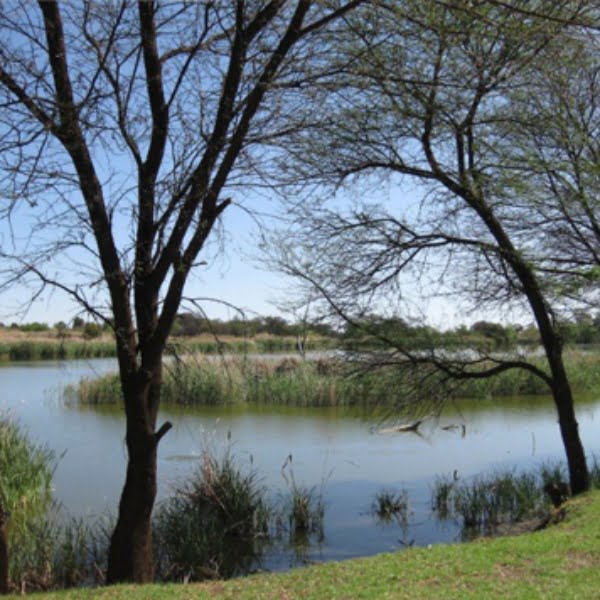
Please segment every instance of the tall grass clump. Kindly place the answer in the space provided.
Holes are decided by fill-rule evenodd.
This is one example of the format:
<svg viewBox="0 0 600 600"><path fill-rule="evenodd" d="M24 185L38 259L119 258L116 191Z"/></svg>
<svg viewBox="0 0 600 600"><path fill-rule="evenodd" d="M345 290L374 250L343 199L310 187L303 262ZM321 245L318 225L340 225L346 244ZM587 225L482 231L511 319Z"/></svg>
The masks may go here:
<svg viewBox="0 0 600 600"><path fill-rule="evenodd" d="M112 526L110 522L100 522L90 525L78 519L66 518L53 511L32 521L17 543L13 545L11 553L11 579L13 588L22 592L36 592L94 585L99 585L104 582L110 536Z"/></svg>
<svg viewBox="0 0 600 600"><path fill-rule="evenodd" d="M45 512L48 508L52 499L51 487L55 461L53 453L45 447L32 442L17 423L5 416L0 416L0 500L5 510L10 513L9 525L8 529L11 541L24 532L29 521Z"/></svg>
<svg viewBox="0 0 600 600"><path fill-rule="evenodd" d="M306 486L297 482L293 471L292 463L293 459L291 453L286 459L282 468L282 475L287 487L287 492L282 495L280 511L278 517L278 530L288 532L291 545L299 544L303 545L309 542L310 536L315 535L319 542L324 538L324 524L325 506L323 498L323 481L320 488Z"/></svg>
<svg viewBox="0 0 600 600"><path fill-rule="evenodd" d="M564 485L564 469L559 465L544 464L535 472L526 472L518 473L511 471L476 477L469 481L454 480L448 477L437 477L432 492L432 509L440 519L457 518L461 520L464 537L493 533L499 525L518 522L530 518L547 516L550 507L549 499L544 490L549 484Z"/></svg>
<svg viewBox="0 0 600 600"><path fill-rule="evenodd" d="M157 564L157 576L164 581L194 581L217 577L227 577L250 572L258 563L269 537L270 507L266 500L266 490L251 467L245 471L238 467L230 447L220 456L208 449L203 452L198 470L183 484L176 489L174 496L160 506L154 520L155 553Z"/></svg>
<svg viewBox="0 0 600 600"><path fill-rule="evenodd" d="M232 364L221 361L192 360L188 361L179 360L173 365L168 365L165 370L165 379L161 394L162 400L167 403L178 404L188 404L217 405L232 403L240 400L242 384L240 370L237 364Z"/></svg>
<svg viewBox="0 0 600 600"><path fill-rule="evenodd" d="M94 379L83 378L76 384L68 384L62 391L62 397L68 403L73 404L77 403L89 405L116 404L122 402L122 393L119 376L114 373L109 373Z"/></svg>
<svg viewBox="0 0 600 600"><path fill-rule="evenodd" d="M380 523L388 523L394 520L404 525L408 524L410 513L408 494L405 489L398 492L391 490L382 490L375 495L371 508L371 511Z"/></svg>
<svg viewBox="0 0 600 600"><path fill-rule="evenodd" d="M52 500L52 479L56 461L53 453L45 447L32 442L20 426L3 415L0 419L0 501L9 514L7 529L9 553L9 577L11 589L21 591L39 591L102 583L108 545L110 528L90 527L79 521L66 518L54 510Z"/></svg>

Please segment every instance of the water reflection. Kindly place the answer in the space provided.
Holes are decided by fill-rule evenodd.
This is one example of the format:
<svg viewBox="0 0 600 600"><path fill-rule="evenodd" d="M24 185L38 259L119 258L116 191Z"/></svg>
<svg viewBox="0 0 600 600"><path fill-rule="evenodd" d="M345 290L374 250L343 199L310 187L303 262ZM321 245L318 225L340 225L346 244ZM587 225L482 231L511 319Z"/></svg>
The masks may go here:
<svg viewBox="0 0 600 600"><path fill-rule="evenodd" d="M159 498L168 497L173 483L185 479L196 465L206 435L221 443L230 433L237 456L243 461L252 461L274 498L286 488L280 470L288 454L293 453L295 477L299 483L310 487L324 483L325 517L324 540L304 548L298 560L305 562L352 557L403 548L412 542L421 545L457 539L458 529L452 521L440 522L431 517L431 485L436 475L458 474L464 481L478 473L510 467L534 467L552 458L562 458L562 447L554 409L549 398L512 398L499 400L471 400L452 403L437 421L425 422L419 429L420 434L371 432L372 418L366 412L332 407L313 409L282 407L165 407L159 418L172 420L174 427L161 443L159 457ZM125 473L124 418L120 407L65 407L56 399L60 386L116 368L113 359L98 360L7 365L0 366L0 407L14 411L34 438L47 444L59 454L66 452L57 469L55 479L56 496L67 511L76 515L97 515L115 509ZM373 496L382 489L407 490L412 513L406 530L393 522L385 526L376 523L370 510ZM599 450L598 427L594 418L600 403L597 397L587 396L578 399L578 414L582 438L589 454ZM274 551L265 559L269 568L286 568L291 560Z"/></svg>

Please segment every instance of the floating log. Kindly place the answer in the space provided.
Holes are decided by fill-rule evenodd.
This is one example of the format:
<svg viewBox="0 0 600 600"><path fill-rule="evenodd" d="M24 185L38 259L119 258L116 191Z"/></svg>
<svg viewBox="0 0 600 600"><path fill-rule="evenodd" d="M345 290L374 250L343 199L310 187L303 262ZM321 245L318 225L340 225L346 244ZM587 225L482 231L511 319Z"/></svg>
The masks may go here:
<svg viewBox="0 0 600 600"><path fill-rule="evenodd" d="M403 424L391 427L385 428L379 430L380 433L394 433L413 432L417 432L419 427L423 421L422 420L418 420L412 423Z"/></svg>

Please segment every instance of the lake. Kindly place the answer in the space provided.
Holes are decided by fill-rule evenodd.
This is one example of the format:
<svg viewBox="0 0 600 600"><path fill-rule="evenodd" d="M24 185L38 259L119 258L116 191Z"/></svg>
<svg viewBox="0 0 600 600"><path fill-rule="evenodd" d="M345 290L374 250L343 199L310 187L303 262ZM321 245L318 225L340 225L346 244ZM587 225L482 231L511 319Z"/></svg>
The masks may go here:
<svg viewBox="0 0 600 600"><path fill-rule="evenodd" d="M424 545L459 540L459 526L452 520L440 522L431 515L431 488L436 476L455 473L464 481L478 474L502 469L535 467L546 461L562 460L563 452L555 413L550 397L527 397L463 402L452 403L438 421L425 424L418 435L411 433L383 433L375 431L367 414L343 408L235 407L223 408L165 407L158 420L170 419L174 426L159 446L159 501L168 496L174 483L183 479L197 466L200 453L205 445L222 450L230 436L238 462L256 470L275 500L287 487L281 472L285 460L291 453L294 478L299 483L322 490L326 506L324 539L312 545L302 557L302 561L335 560L400 549L409 544ZM0 408L16 416L34 440L46 444L60 457L54 478L55 496L67 513L92 519L116 510L125 472L124 415L121 408L65 406L59 398L63 385L116 369L114 358L82 361L20 363L0 366ZM408 492L411 515L407 528L396 523L380 524L370 511L375 494L384 490ZM587 396L578 398L578 416L582 438L588 455L600 452L600 422L596 422L600 398ZM262 566L271 569L287 568L298 559L285 553L271 552ZM450 424L459 426L445 431Z"/></svg>

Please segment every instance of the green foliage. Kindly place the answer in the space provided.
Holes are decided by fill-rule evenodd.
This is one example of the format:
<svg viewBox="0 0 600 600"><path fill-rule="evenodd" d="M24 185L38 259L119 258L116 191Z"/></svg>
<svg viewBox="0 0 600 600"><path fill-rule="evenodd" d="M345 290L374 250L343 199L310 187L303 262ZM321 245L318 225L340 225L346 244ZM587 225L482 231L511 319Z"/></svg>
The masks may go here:
<svg viewBox="0 0 600 600"><path fill-rule="evenodd" d="M82 333L84 339L89 340L94 339L100 336L102 332L102 328L97 323L89 322L84 325Z"/></svg>
<svg viewBox="0 0 600 600"><path fill-rule="evenodd" d="M32 442L17 424L4 416L0 416L0 500L5 509L10 513L9 530L12 538L18 535L24 530L31 519L43 513L48 507L51 500L51 484L54 465L54 457L51 451Z"/></svg>
<svg viewBox="0 0 600 600"><path fill-rule="evenodd" d="M185 577L191 580L200 580L213 577L227 577L248 572L259 558L268 539L268 523L271 510L266 500L266 491L253 469L243 472L236 464L230 446L220 457L209 451L203 452L200 465L195 474L175 491L175 495L158 508L154 521L155 556L157 563L157 575L164 580L180 580Z"/></svg>
<svg viewBox="0 0 600 600"><path fill-rule="evenodd" d="M218 319L208 319L201 315L190 313L180 313L176 318L172 331L172 336L194 336L205 334L220 336L251 337L263 334L279 337L295 337L303 329L312 334L325 337L336 337L336 332L331 326L322 322L310 322L299 325L290 323L284 318L277 316L260 316L250 319L235 318L225 321Z"/></svg>
<svg viewBox="0 0 600 600"><path fill-rule="evenodd" d="M402 396L408 383L404 374L393 366L370 371L354 371L352 366L332 360L303 361L287 358L277 361L230 358L226 360L185 360L166 367L162 395L165 403L184 404L217 405L236 403L279 404L293 406L341 406L390 407ZM452 392L455 397L480 398L550 393L546 383L529 371L514 369L502 373L492 378L468 380ZM94 380L83 379L77 386L70 386L64 392L66 399L89 404L116 403L122 398L117 375L109 374ZM566 355L565 361L574 390L585 391L600 389L600 359L597 354L573 352ZM543 360L536 363L543 367Z"/></svg>
<svg viewBox="0 0 600 600"><path fill-rule="evenodd" d="M382 490L375 495L371 510L380 522L388 522L394 519L398 520L405 525L408 521L410 511L409 507L408 494L405 489L398 492L391 490Z"/></svg>
<svg viewBox="0 0 600 600"><path fill-rule="evenodd" d="M26 323L19 326L19 329L24 332L45 332L49 330L49 326L47 323L35 322Z"/></svg>
<svg viewBox="0 0 600 600"><path fill-rule="evenodd" d="M544 491L546 484L565 484L564 466L557 464L543 464L537 471L517 473L513 471L502 472L484 476L478 476L469 481L462 481L445 477L437 477L432 492L432 508L439 519L460 518L463 529L463 536L467 538L494 532L500 524L519 522L527 518L539 517L549 512L549 500Z"/></svg>
<svg viewBox="0 0 600 600"><path fill-rule="evenodd" d="M81 520L66 518L51 511L28 524L27 528L15 543L11 546L10 559L10 577L12 584L16 589L29 592L97 585L103 583L106 566L111 524L99 521L91 525L85 523Z"/></svg>

